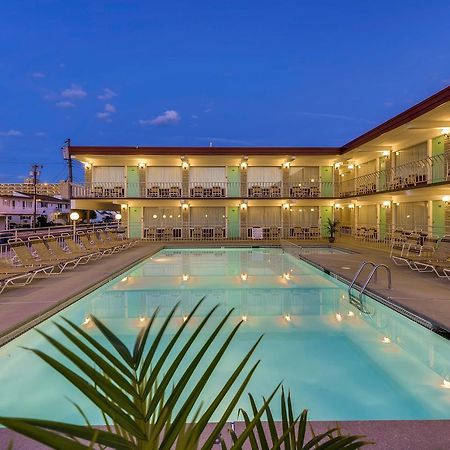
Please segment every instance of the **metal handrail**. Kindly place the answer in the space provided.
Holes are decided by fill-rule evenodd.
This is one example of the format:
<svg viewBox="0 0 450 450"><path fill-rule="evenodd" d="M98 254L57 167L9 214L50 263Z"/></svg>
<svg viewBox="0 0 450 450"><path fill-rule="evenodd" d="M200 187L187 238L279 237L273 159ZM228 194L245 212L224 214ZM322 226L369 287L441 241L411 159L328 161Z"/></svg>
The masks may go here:
<svg viewBox="0 0 450 450"><path fill-rule="evenodd" d="M376 265L374 262L370 261L363 261L359 269L355 275L349 287L348 292L350 296L351 294L351 290L357 279L362 271L366 265L370 265L374 267L376 267Z"/></svg>
<svg viewBox="0 0 450 450"><path fill-rule="evenodd" d="M360 292L359 299L361 302L363 293L374 275L380 267L384 267L387 271L388 277L388 289L391 289L392 282L391 281L391 271L389 267L385 264L378 264L374 266L374 267L366 281L361 291Z"/></svg>

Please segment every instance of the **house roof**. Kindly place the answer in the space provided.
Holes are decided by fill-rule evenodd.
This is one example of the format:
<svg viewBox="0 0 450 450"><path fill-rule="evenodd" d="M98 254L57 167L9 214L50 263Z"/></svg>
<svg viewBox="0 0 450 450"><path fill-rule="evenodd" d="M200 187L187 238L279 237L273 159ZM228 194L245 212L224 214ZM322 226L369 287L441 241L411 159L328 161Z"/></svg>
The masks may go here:
<svg viewBox="0 0 450 450"><path fill-rule="evenodd" d="M185 154L190 155L280 155L292 156L299 155L340 155L359 147L390 131L395 129L419 117L445 103L450 101L450 86L447 87L363 134L340 147L241 147L186 147L140 146L70 146L69 151L71 155L175 155Z"/></svg>

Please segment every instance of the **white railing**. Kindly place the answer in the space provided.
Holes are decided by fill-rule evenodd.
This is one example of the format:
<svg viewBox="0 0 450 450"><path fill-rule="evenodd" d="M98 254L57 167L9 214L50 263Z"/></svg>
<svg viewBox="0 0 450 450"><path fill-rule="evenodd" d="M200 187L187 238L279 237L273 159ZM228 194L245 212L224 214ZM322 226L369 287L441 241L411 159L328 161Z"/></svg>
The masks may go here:
<svg viewBox="0 0 450 450"><path fill-rule="evenodd" d="M183 190L181 182L147 182L145 188L144 196L148 198L179 198L183 197Z"/></svg>
<svg viewBox="0 0 450 450"><path fill-rule="evenodd" d="M282 184L281 182L247 182L247 196L250 198L278 198L282 197L283 193Z"/></svg>
<svg viewBox="0 0 450 450"><path fill-rule="evenodd" d="M204 182L200 181L198 182L190 182L189 185L189 194L188 194L190 198L216 198L227 197L228 187L231 191L234 189L239 189L240 183L214 182Z"/></svg>

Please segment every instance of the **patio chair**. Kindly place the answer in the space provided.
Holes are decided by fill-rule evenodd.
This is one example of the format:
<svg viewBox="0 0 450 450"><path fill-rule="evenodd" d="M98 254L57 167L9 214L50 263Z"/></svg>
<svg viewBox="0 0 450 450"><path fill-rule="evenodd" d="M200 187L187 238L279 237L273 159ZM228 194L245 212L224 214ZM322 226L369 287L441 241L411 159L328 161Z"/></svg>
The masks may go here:
<svg viewBox="0 0 450 450"><path fill-rule="evenodd" d="M192 231L192 238L195 240L201 240L203 237L203 231L201 227L194 227Z"/></svg>
<svg viewBox="0 0 450 450"><path fill-rule="evenodd" d="M270 197L281 197L281 189L280 187L276 185L272 185L270 188Z"/></svg>
<svg viewBox="0 0 450 450"><path fill-rule="evenodd" d="M305 237L305 235L302 227L296 226L297 227L293 227L292 232L292 237L295 239L301 239Z"/></svg>
<svg viewBox="0 0 450 450"><path fill-rule="evenodd" d="M150 197L159 197L160 195L160 193L159 186L151 186L151 187L147 189L147 196Z"/></svg>
<svg viewBox="0 0 450 450"><path fill-rule="evenodd" d="M223 227L217 226L215 227L214 228L214 235L213 233L214 240L220 240L224 238L224 231Z"/></svg>
<svg viewBox="0 0 450 450"><path fill-rule="evenodd" d="M320 232L319 227L317 227L313 226L315 227L310 227L310 236L312 239L316 239L320 238Z"/></svg>
<svg viewBox="0 0 450 450"><path fill-rule="evenodd" d="M253 186L249 189L249 196L252 197L261 197L262 195L262 191L261 186L255 186L257 185Z"/></svg>
<svg viewBox="0 0 450 450"><path fill-rule="evenodd" d="M171 186L169 190L169 197L181 197L181 189L177 186Z"/></svg>
<svg viewBox="0 0 450 450"><path fill-rule="evenodd" d="M152 227L150 228L148 228L144 229L144 237L147 239L154 241L156 240L156 228Z"/></svg>
<svg viewBox="0 0 450 450"><path fill-rule="evenodd" d="M111 249L111 253L116 253L125 248L121 245L114 243L108 239L103 240L100 237L94 230L86 232L90 241L96 246L100 249Z"/></svg>
<svg viewBox="0 0 450 450"><path fill-rule="evenodd" d="M212 186L211 192L211 196L214 197L222 197L223 195L223 191L221 187L219 186Z"/></svg>
<svg viewBox="0 0 450 450"><path fill-rule="evenodd" d="M174 239L173 238L173 228L165 228L163 234L163 239L167 241Z"/></svg>
<svg viewBox="0 0 450 450"><path fill-rule="evenodd" d="M192 196L195 197L203 197L204 195L204 188L201 186L193 186L195 187L191 190L192 192Z"/></svg>
<svg viewBox="0 0 450 450"><path fill-rule="evenodd" d="M112 242L116 242L117 244L121 244L125 246L130 247L136 245L139 241L140 240L134 239L130 239L123 236L125 235L119 233L118 231L107 228L104 231L111 240ZM98 230L100 234L104 230ZM155 235L156 233L156 229L154 229L155 231Z"/></svg>
<svg viewBox="0 0 450 450"><path fill-rule="evenodd" d="M278 227L270 227L269 230L269 239L279 239L279 231Z"/></svg>

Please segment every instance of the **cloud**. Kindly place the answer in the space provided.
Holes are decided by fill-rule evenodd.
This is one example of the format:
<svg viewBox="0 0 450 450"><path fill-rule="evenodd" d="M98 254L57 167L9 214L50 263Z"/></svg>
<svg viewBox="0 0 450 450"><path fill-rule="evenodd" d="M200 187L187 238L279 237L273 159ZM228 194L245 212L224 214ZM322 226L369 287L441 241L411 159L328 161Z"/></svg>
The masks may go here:
<svg viewBox="0 0 450 450"><path fill-rule="evenodd" d="M87 92L81 87L75 84L71 84L70 88L66 88L61 92L61 96L65 98L72 98L70 99L79 98L83 98L87 96Z"/></svg>
<svg viewBox="0 0 450 450"><path fill-rule="evenodd" d="M34 72L32 75L33 78L45 78L46 75L44 73L40 72Z"/></svg>
<svg viewBox="0 0 450 450"><path fill-rule="evenodd" d="M118 95L115 92L108 88L103 88L103 94L98 95L97 98L101 100L109 100Z"/></svg>
<svg viewBox="0 0 450 450"><path fill-rule="evenodd" d="M191 118L195 120L199 118L199 116L194 114L195 115L191 115Z"/></svg>
<svg viewBox="0 0 450 450"><path fill-rule="evenodd" d="M97 113L96 116L98 119L103 120L107 122L111 122L112 120L111 116L117 111L116 107L113 105L109 103L108 103L104 105L104 110L100 112Z"/></svg>
<svg viewBox="0 0 450 450"><path fill-rule="evenodd" d="M384 106L389 107L391 107L395 104L391 101L385 101L384 104Z"/></svg>
<svg viewBox="0 0 450 450"><path fill-rule="evenodd" d="M166 110L164 113L152 119L145 119L147 120L140 119L138 122L139 124L144 126L149 125L159 126L163 125L172 124L179 122L181 118L178 112L174 110Z"/></svg>
<svg viewBox="0 0 450 450"><path fill-rule="evenodd" d="M23 133L21 131L13 129L9 129L11 130L4 131L0 131L0 136L7 137L17 137L22 136Z"/></svg>
<svg viewBox="0 0 450 450"><path fill-rule="evenodd" d="M55 105L60 108L67 109L75 107L75 104L69 101L60 101L55 104Z"/></svg>
<svg viewBox="0 0 450 450"><path fill-rule="evenodd" d="M44 132L40 131L38 132L37 133L36 131L35 136L40 137L45 137L48 135Z"/></svg>
<svg viewBox="0 0 450 450"><path fill-rule="evenodd" d="M116 107L113 105L109 103L107 103L104 108L105 112L114 113L116 112Z"/></svg>
<svg viewBox="0 0 450 450"><path fill-rule="evenodd" d="M208 113L212 112L212 108L208 108L203 111L204 113Z"/></svg>

